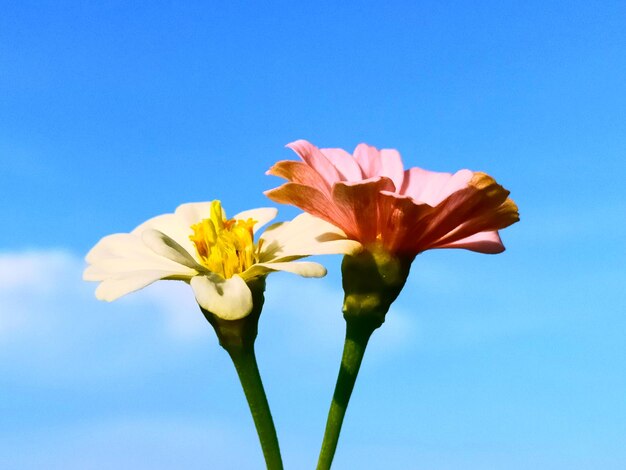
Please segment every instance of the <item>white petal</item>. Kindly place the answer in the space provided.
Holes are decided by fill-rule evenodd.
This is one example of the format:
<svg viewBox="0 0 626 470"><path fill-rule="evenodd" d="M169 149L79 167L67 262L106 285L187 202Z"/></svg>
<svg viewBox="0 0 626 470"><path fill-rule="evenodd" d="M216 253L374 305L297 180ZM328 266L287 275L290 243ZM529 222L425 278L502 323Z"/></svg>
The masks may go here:
<svg viewBox="0 0 626 470"><path fill-rule="evenodd" d="M175 213L181 220L185 224L190 227L194 224L198 223L204 219L210 218L212 201L207 202L188 203L178 206Z"/></svg>
<svg viewBox="0 0 626 470"><path fill-rule="evenodd" d="M293 273L305 277L322 277L326 275L327 271L325 267L318 263L312 262L270 262L266 263L260 263L256 264L242 274L242 277L248 279L274 271L283 271Z"/></svg>
<svg viewBox="0 0 626 470"><path fill-rule="evenodd" d="M152 218L135 228L131 233L141 237L142 233L149 229L155 229L167 235L173 239L189 253L194 253L195 248L189 237L192 233L191 225L199 221L189 223L179 215L169 213Z"/></svg>
<svg viewBox="0 0 626 470"><path fill-rule="evenodd" d="M138 263L134 260L118 258L100 260L97 264L87 266L84 271L83 276L83 280L90 281L101 281L110 278L130 277L137 273L145 271L158 271L168 273L167 277L174 277L182 279L190 278L197 275L197 271L167 260L163 260L163 262L144 262Z"/></svg>
<svg viewBox="0 0 626 470"><path fill-rule="evenodd" d="M245 220L250 218L257 221L254 226L253 231L255 233L263 226L275 218L278 212L277 208L263 208L253 209L241 212L234 216L233 219L240 220Z"/></svg>
<svg viewBox="0 0 626 470"><path fill-rule="evenodd" d="M226 320L235 320L240 319L248 315L252 309L252 294L249 288L243 279L237 275L225 280L219 276L212 274L194 276L190 282L197 301L200 306L206 310Z"/></svg>
<svg viewBox="0 0 626 470"><path fill-rule="evenodd" d="M102 300L111 301L129 293L140 289L160 279L179 279L186 280L197 274L197 271L158 254L146 246L140 237L132 234L116 234L105 237L98 242L85 258L89 264L83 274L83 279L90 281L102 281L96 290L96 297Z"/></svg>
<svg viewBox="0 0 626 470"><path fill-rule="evenodd" d="M307 213L302 213L291 221L273 225L266 230L260 238L264 241L261 246L261 262L266 262L289 258L321 254L350 254L361 248L360 243L352 240L347 240L345 233L340 229L329 223Z"/></svg>
<svg viewBox="0 0 626 470"><path fill-rule="evenodd" d="M115 234L102 238L87 255L85 260L90 264L85 271L85 280L100 280L111 276L116 277L142 270L149 270L168 271L183 274L194 275L196 271L181 265L156 253L145 245L140 238L132 234Z"/></svg>
<svg viewBox="0 0 626 470"><path fill-rule="evenodd" d="M201 271L203 270L202 268L192 256L192 255L173 239L167 235L155 229L146 229L142 235L142 239L145 244L157 254L173 261L187 267Z"/></svg>
<svg viewBox="0 0 626 470"><path fill-rule="evenodd" d="M139 237L131 234L124 233L110 235L103 238L92 248L86 256L86 261L91 264L97 263L98 260L119 257L148 258L156 256L152 251L145 246Z"/></svg>
<svg viewBox="0 0 626 470"><path fill-rule="evenodd" d="M156 281L162 279L166 278L171 274L168 272L153 270L145 270L147 271L136 272L131 276L115 278L108 278L102 281L97 288L95 293L98 300L112 301L126 294L139 290Z"/></svg>
<svg viewBox="0 0 626 470"><path fill-rule="evenodd" d="M176 214L184 224L190 226L197 223L206 218L210 218L211 212L211 206L212 202L201 202L199 203L189 203L181 205L176 209ZM257 209L253 209L241 212L232 217L234 219L246 219L251 218L258 221L254 227L254 232L264 225L275 218L277 214L277 208L261 208Z"/></svg>

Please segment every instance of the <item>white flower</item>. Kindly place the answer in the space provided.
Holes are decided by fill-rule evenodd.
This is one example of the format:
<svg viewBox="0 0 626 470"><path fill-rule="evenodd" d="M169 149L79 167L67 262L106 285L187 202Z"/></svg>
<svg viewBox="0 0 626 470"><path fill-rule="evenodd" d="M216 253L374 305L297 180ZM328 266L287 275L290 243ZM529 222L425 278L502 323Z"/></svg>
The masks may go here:
<svg viewBox="0 0 626 470"><path fill-rule="evenodd" d="M306 277L323 277L327 272L322 265L312 262L293 262L302 257L319 254L351 253L359 249L360 244L345 239L345 234L334 226L308 214L301 214L291 221L271 225L255 243L254 236L259 228L275 218L277 210L273 208L261 208L242 212L228 220L219 201L183 204L174 213L157 216L141 224L130 233L115 234L102 238L86 256L87 266L83 276L84 280L101 282L96 290L96 297L101 300L111 301L144 287L158 280L181 280L190 283L200 307L224 319L233 320L245 317L252 309L252 294L246 282L274 271L287 271Z"/></svg>

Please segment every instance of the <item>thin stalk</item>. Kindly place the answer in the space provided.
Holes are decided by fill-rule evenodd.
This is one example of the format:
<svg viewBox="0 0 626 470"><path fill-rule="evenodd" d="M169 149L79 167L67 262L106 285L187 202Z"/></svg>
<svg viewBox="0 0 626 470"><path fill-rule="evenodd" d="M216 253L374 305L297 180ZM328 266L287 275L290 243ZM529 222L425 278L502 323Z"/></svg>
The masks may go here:
<svg viewBox="0 0 626 470"><path fill-rule="evenodd" d="M259 371L254 350L254 345L258 331L258 323L264 301L265 278L261 277L247 282L251 291L253 300L253 308L249 315L237 320L226 320L206 310L201 307L203 314L215 330L220 344L229 353L237 372L253 418L268 470L283 470L283 466L276 431Z"/></svg>
<svg viewBox="0 0 626 470"><path fill-rule="evenodd" d="M262 449L266 464L268 470L283 470L283 465L277 435L267 399L260 375L255 355L253 348L240 349L235 347L227 350L235 366L249 406L255 425Z"/></svg>
<svg viewBox="0 0 626 470"><path fill-rule="evenodd" d="M331 466L337 446L342 425L350 398L353 390L360 367L367 344L372 333L379 325L374 323L361 321L353 318L346 318L346 335L341 364L334 393L329 412L318 462L317 470L329 470Z"/></svg>

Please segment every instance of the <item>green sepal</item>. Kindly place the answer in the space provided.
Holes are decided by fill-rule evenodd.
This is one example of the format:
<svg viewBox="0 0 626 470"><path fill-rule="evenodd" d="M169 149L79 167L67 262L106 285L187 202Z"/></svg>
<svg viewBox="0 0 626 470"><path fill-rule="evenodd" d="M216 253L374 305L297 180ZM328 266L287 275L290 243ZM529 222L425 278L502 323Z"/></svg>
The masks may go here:
<svg viewBox="0 0 626 470"><path fill-rule="evenodd" d="M219 317L211 312L201 308L205 317L214 328L218 337L220 345L229 352L237 350L248 350L252 349L258 332L258 323L264 302L265 280L265 276L260 276L246 282L252 293L252 300L253 306L251 312L247 316L237 320L226 320Z"/></svg>
<svg viewBox="0 0 626 470"><path fill-rule="evenodd" d="M361 323L368 323L375 329L384 324L385 316L391 305L398 296L404 285L408 276L413 257L405 257L393 255L380 246L376 245L353 255L347 255L343 258L342 267L344 296L343 313L346 321L357 320Z"/></svg>

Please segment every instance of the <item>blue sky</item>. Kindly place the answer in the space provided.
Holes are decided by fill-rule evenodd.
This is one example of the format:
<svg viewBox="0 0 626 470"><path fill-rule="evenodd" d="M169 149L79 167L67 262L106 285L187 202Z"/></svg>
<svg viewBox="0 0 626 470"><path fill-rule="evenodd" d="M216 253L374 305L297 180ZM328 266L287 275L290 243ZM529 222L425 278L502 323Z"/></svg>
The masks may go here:
<svg viewBox="0 0 626 470"><path fill-rule="evenodd" d="M523 221L502 233L508 251L494 257L454 250L426 252L416 259L406 287L369 347L348 414L336 460L336 469L422 468L427 469L625 469L626 367L625 237L626 233L626 81L626 8L623 2L286 2L68 2L3 2L0 20L0 240L0 467L9 469L262 468L260 451L234 371L184 284L163 282L109 305L94 300L94 285L80 281L84 253L104 235L125 231L184 202L221 199L228 213L272 204L261 193L280 182L263 174L277 159L292 158L284 144L303 137L320 146L352 148L360 142L400 150L406 165L447 172L467 167L488 172L512 192ZM288 469L314 467L341 348L343 327L338 257L325 257L330 274L323 280L306 280L279 274L270 276L258 345L258 355ZM281 206L280 218L291 218L298 211Z"/></svg>

